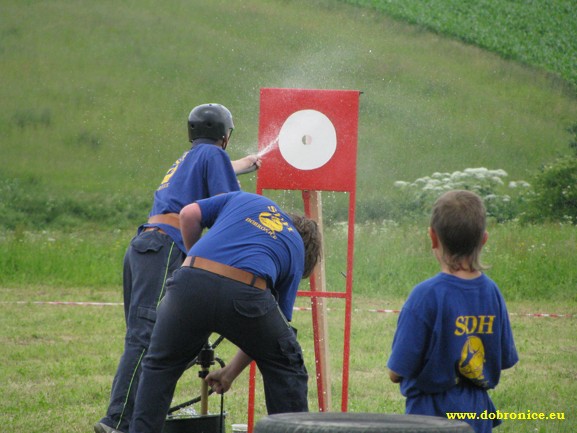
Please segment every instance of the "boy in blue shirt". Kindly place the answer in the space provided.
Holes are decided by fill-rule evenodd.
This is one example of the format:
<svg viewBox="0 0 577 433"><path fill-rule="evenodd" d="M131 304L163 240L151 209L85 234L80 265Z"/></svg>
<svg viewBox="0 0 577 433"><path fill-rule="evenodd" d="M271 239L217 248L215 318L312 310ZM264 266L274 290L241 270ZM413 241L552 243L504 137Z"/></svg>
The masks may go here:
<svg viewBox="0 0 577 433"><path fill-rule="evenodd" d="M164 295L167 278L182 264L186 253L180 230L179 213L182 208L196 200L240 189L236 174L245 173L259 169L261 161L255 154L232 162L226 151L234 125L230 111L221 104L202 104L192 109L188 118L188 135L191 146L169 169L155 192L152 206L147 222L139 227L137 234L131 241L124 258L123 285L126 332L124 351L119 363L113 382L107 414L94 427L95 433L120 433L128 431L141 370L141 361L148 347L151 333L156 319L156 307Z"/></svg>
<svg viewBox="0 0 577 433"><path fill-rule="evenodd" d="M480 197L469 191L458 190L444 193L433 206L429 232L435 256L441 267L440 273L416 286L409 296L400 313L388 364L390 380L400 384L400 391L406 398L406 413L445 417L448 412L476 413L478 419L466 420L477 433L488 433L502 421L480 418L481 413L495 414L496 409L487 392L498 384L501 370L512 367L518 360L505 302L496 284L482 272L485 268L480 261L481 250L487 239L485 207Z"/></svg>
<svg viewBox="0 0 577 433"><path fill-rule="evenodd" d="M149 350L143 362L143 371L129 433L158 433L162 430L176 384L190 361L196 357L211 334L218 333L240 348L227 367L209 375L205 380L218 393L225 392L240 372L254 359L262 375L268 413L301 412L308 410L307 393L308 376L300 347L294 331L289 325L300 279L310 275L319 257L320 235L316 223L308 218L287 214L267 197L239 191L204 199L185 207L180 214L183 239L189 251L183 265L168 282L166 294L158 309L158 315ZM201 237L204 228L210 229Z"/></svg>

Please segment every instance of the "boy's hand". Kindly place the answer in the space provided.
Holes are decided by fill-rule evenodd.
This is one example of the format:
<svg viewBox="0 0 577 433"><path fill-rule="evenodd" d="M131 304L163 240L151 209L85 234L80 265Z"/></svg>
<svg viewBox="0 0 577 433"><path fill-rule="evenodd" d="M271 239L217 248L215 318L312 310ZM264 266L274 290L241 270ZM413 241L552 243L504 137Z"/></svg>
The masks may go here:
<svg viewBox="0 0 577 433"><path fill-rule="evenodd" d="M258 155L254 154L253 155L249 155L242 158L238 160L232 161L233 169L237 175L249 173L259 169L261 167L262 161Z"/></svg>
<svg viewBox="0 0 577 433"><path fill-rule="evenodd" d="M400 383L402 378L402 377L398 375L398 374L391 370L389 370L389 376L390 380L394 383Z"/></svg>
<svg viewBox="0 0 577 433"><path fill-rule="evenodd" d="M204 380L208 383L212 390L218 394L222 394L228 391L232 385L232 381L227 375L226 366L224 368L212 371L207 376Z"/></svg>

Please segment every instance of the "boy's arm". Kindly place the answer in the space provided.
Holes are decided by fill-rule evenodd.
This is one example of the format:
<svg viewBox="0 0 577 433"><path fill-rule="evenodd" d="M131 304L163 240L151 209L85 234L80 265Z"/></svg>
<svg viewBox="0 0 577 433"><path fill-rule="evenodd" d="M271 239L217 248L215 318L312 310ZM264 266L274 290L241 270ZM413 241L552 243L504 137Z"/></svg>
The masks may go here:
<svg viewBox="0 0 577 433"><path fill-rule="evenodd" d="M253 360L241 350L239 349L229 364L222 368L209 373L205 379L205 380L212 389L219 394L222 394L230 389L233 382L237 377Z"/></svg>
<svg viewBox="0 0 577 433"><path fill-rule="evenodd" d="M390 380L394 383L400 383L402 377L393 371L389 369L389 376Z"/></svg>
<svg viewBox="0 0 577 433"><path fill-rule="evenodd" d="M200 237L202 233L202 228L201 224L202 214L199 204L194 203L184 207L180 213L180 218L181 232L185 247L188 251Z"/></svg>
<svg viewBox="0 0 577 433"><path fill-rule="evenodd" d="M243 158L237 160L231 161L235 174L238 175L252 172L260 168L262 160L256 154L254 155L249 155Z"/></svg>

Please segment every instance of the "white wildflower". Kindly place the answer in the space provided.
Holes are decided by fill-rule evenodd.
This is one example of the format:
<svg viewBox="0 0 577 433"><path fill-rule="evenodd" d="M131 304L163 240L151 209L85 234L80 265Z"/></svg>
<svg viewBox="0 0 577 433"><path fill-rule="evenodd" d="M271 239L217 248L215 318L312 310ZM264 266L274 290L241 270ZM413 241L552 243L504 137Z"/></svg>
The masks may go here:
<svg viewBox="0 0 577 433"><path fill-rule="evenodd" d="M494 175L502 177L506 177L508 176L507 172L502 169L495 169L497 170L492 170Z"/></svg>
<svg viewBox="0 0 577 433"><path fill-rule="evenodd" d="M416 179L414 182L415 185L420 184L426 184L430 179L430 177L426 176L428 177L424 177Z"/></svg>
<svg viewBox="0 0 577 433"><path fill-rule="evenodd" d="M457 172L453 172L450 176L452 180L461 180L467 177L467 174L460 171L455 171Z"/></svg>

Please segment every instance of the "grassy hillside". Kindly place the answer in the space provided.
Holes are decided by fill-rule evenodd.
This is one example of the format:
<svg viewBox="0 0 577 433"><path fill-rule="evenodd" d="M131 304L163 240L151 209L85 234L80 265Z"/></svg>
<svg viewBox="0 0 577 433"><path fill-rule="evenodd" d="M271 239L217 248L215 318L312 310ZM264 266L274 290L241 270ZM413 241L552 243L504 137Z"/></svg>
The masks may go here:
<svg viewBox="0 0 577 433"><path fill-rule="evenodd" d="M566 151L571 137L566 130L577 122L577 100L564 83L539 70L528 68L485 51L389 19L379 13L334 1L222 0L208 2L168 0L161 5L152 1L77 1L25 2L4 0L0 25L0 152L0 213L4 225L9 218L22 222L70 224L77 218L117 225L141 219L148 210L149 197L169 165L187 147L185 123L189 110L197 104L215 100L228 106L235 115L236 128L230 150L233 159L256 149L260 87L288 87L361 90L358 174L359 215L363 217L363 204L381 207L395 180L410 180L439 171L453 171L482 166L507 170L511 180L528 179L543 163ZM243 188L254 189L254 176L243 179Z"/></svg>

